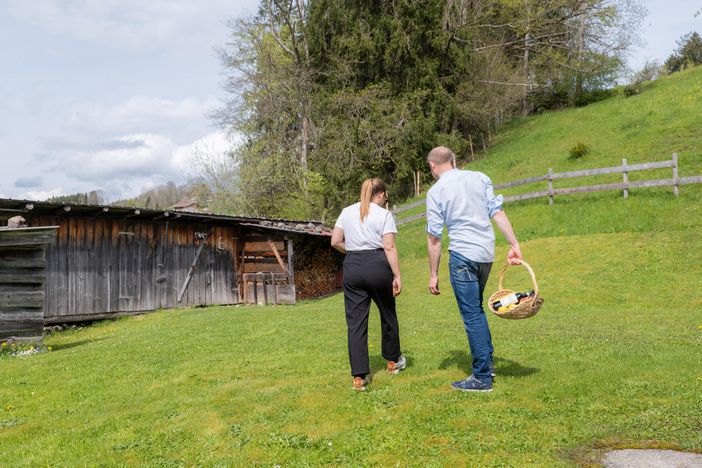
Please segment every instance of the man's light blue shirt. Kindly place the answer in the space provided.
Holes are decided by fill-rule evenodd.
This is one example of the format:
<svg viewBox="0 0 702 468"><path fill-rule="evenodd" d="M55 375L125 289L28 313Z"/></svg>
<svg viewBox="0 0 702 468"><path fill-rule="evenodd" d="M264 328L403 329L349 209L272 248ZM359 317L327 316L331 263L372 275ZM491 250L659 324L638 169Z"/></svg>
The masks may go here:
<svg viewBox="0 0 702 468"><path fill-rule="evenodd" d="M490 220L502 209L503 199L502 195L495 196L490 178L481 172L453 169L443 173L427 193L426 204L427 233L441 239L444 224L446 225L450 239L449 250L454 251L473 261L485 263L493 262L494 254L495 234Z"/></svg>

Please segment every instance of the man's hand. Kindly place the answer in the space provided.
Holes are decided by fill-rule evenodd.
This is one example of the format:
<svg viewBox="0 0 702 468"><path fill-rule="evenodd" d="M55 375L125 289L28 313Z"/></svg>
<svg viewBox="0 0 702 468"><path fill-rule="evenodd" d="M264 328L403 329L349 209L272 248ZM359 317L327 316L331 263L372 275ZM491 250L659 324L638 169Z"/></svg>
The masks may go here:
<svg viewBox="0 0 702 468"><path fill-rule="evenodd" d="M401 277L397 276L393 278L392 286L393 290L393 296L396 297L400 295L402 288Z"/></svg>
<svg viewBox="0 0 702 468"><path fill-rule="evenodd" d="M438 295L440 294L439 287L439 280L438 276L434 277L435 276L431 276L429 281L429 285L428 285L430 293L433 295Z"/></svg>
<svg viewBox="0 0 702 468"><path fill-rule="evenodd" d="M511 246L508 253L507 262L511 265L518 265L522 263L522 256L519 244L516 244Z"/></svg>

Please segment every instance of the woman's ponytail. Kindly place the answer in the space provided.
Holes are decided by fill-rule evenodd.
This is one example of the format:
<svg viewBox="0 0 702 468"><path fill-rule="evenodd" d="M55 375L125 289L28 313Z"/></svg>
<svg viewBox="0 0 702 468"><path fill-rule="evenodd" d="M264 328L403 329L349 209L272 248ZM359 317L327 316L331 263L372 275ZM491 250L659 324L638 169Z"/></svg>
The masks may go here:
<svg viewBox="0 0 702 468"><path fill-rule="evenodd" d="M362 223L367 216L368 216L370 203L373 193L373 179L367 179L362 183L360 202L360 218Z"/></svg>
<svg viewBox="0 0 702 468"><path fill-rule="evenodd" d="M363 183L361 188L360 207L360 217L362 223L367 216L368 217L371 200L376 194L386 192L386 187L384 181L378 178L366 179Z"/></svg>

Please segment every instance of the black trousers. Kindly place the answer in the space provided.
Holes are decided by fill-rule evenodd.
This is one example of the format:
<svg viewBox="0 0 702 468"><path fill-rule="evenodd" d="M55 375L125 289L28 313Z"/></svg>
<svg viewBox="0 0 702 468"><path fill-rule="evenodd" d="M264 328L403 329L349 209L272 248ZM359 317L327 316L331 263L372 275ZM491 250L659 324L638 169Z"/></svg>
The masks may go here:
<svg viewBox="0 0 702 468"><path fill-rule="evenodd" d="M352 376L363 376L370 373L368 349L368 320L371 300L375 303L380 313L382 338L382 355L384 359L396 362L401 355L399 333L395 299L392 293L392 285L393 277L391 269L383 250L348 252L344 261L343 272L343 282L346 317L348 332L348 349Z"/></svg>

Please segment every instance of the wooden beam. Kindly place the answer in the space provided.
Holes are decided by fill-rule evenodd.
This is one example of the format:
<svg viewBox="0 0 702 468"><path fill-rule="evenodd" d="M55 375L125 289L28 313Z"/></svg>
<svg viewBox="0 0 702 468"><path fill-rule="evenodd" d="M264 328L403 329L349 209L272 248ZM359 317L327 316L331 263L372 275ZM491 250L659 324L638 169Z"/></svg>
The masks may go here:
<svg viewBox="0 0 702 468"><path fill-rule="evenodd" d="M398 220L395 224L400 225L413 221L423 218L426 214L427 213L423 212L422 213L415 215L409 217L401 220Z"/></svg>
<svg viewBox="0 0 702 468"><path fill-rule="evenodd" d="M189 270L184 283L178 295L177 302L180 303L194 273L197 264L201 254L206 244L209 233L206 233L202 239L197 251L194 259Z"/></svg>
<svg viewBox="0 0 702 468"><path fill-rule="evenodd" d="M94 216L99 216L108 213L110 210L110 208L105 206L104 206L94 212L93 213Z"/></svg>
<svg viewBox="0 0 702 468"><path fill-rule="evenodd" d="M171 213L169 211L165 211L164 213L154 218L154 220L159 220L164 219L169 217Z"/></svg>
<svg viewBox="0 0 702 468"><path fill-rule="evenodd" d="M273 241L269 240L268 243L274 253L279 265L280 265L282 271L287 273L287 269Z"/></svg>
<svg viewBox="0 0 702 468"><path fill-rule="evenodd" d="M289 283L294 286L294 278L293 257L294 253L293 248L293 242L291 238L286 238L287 242L288 267L288 273Z"/></svg>
<svg viewBox="0 0 702 468"><path fill-rule="evenodd" d="M493 187L496 189L500 189L523 185L543 181L548 179L548 175L542 175L544 176L539 176L527 178L501 184L497 184Z"/></svg>
<svg viewBox="0 0 702 468"><path fill-rule="evenodd" d="M55 214L66 214L70 212L71 210L71 206L65 205L55 211Z"/></svg>
<svg viewBox="0 0 702 468"><path fill-rule="evenodd" d="M28 211L30 211L34 209L34 204L32 203L28 203L25 205L25 209Z"/></svg>
<svg viewBox="0 0 702 468"><path fill-rule="evenodd" d="M142 213L141 212L139 209L135 209L133 212L123 217L125 218L123 219L127 219L138 216Z"/></svg>

